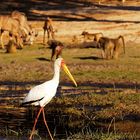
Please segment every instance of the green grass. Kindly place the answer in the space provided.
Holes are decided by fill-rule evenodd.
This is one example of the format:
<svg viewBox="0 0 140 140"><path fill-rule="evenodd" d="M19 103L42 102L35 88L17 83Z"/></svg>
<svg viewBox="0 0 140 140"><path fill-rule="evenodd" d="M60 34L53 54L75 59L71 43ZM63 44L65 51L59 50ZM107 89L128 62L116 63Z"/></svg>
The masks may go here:
<svg viewBox="0 0 140 140"><path fill-rule="evenodd" d="M106 81L110 80L117 81L126 81L139 82L140 80L140 68L139 70L140 64L140 60L139 62L140 57L138 52L140 51L140 47L139 46L133 47L130 46L126 51L126 55L121 55L119 59L117 60L106 60L100 59L101 55L101 54L100 50L96 49L77 49L79 48L71 49L65 48L63 51L62 55L66 62L69 68L77 81L102 81ZM51 77L53 73L52 64L48 61L50 58L51 54L51 50L43 48L43 46L39 44L35 44L34 46L27 46L22 50L18 50L18 52L14 54L8 54L3 52L5 51L1 50L0 51L0 65L3 69L1 70L5 70L5 65L7 65L8 72L5 72L5 76L0 79L3 80L14 80L18 81L33 80L43 80L51 78ZM62 80L64 80L65 76L62 72ZM16 73L16 77L14 76L14 72ZM98 59L94 59L95 56ZM44 59L44 61L42 60L40 59ZM3 75L3 73L0 74Z"/></svg>
<svg viewBox="0 0 140 140"><path fill-rule="evenodd" d="M110 123L113 117L116 121L115 123L117 126L117 121L123 121L131 119L138 119L140 112L140 100L139 102L140 96L139 92L134 87L133 89L129 88L125 89L119 91L116 87L113 87L114 83L118 83L122 84L129 83L133 83L132 87L139 83L140 79L140 56L139 54L140 50L140 46L128 46L126 55L122 55L118 60L106 60L100 59L100 50L94 49L83 49L75 48L71 49L65 48L62 55L71 72L78 83L79 87L75 88L76 90L80 90L80 94L63 96L63 90L62 91L62 96L54 98L45 108L47 112L54 112L60 115L63 114L69 116L67 120L67 127L71 128L74 127L85 128L87 122L93 123L102 123L102 125L107 125L107 129L109 125L104 123ZM2 50L0 50L0 81L19 81L17 82L24 81L45 81L50 79L53 75L53 65L48 60L50 59L51 51L48 49L42 48L43 46L35 44L35 46L27 47L22 50L18 50L18 52L14 54L7 54ZM75 139L79 137L80 139L83 138L99 140L115 140L136 139L137 135L133 137L133 134L128 135L123 132L126 128L124 126L119 129L123 129L121 134L118 134L117 131L113 132L105 133L101 131L98 133L89 132L85 133L81 132L72 134L69 138ZM88 86L88 81L90 83L111 83L113 86L108 88L104 87L92 87L92 84ZM63 72L61 72L61 84L62 88L63 88L63 84L68 82L69 80ZM87 94L82 94L86 90L91 88L100 91L98 92L91 91ZM12 135L20 135L15 130L11 131ZM82 86L81 87L82 83L87 84ZM130 130L134 133L135 130ZM5 131L1 133L8 132L9 131ZM114 89L114 92L110 91ZM27 134L27 130L25 133Z"/></svg>
<svg viewBox="0 0 140 140"><path fill-rule="evenodd" d="M100 109L98 111L94 111L94 114L97 120L104 119L110 119L114 117L118 119L119 120L121 120L127 116L127 115L132 116L139 116L140 112L139 105L140 107L140 100L139 102L140 96L140 94L127 93L121 92L120 93L116 92L111 93L110 91L110 93L103 95L105 94L94 94L96 93L88 94L82 94L73 98L73 96L63 96L60 98L57 97L56 99L52 101L53 104L57 104L57 107L62 107L67 108L66 110L62 110L60 109L62 112L62 114L73 114L76 118L76 116L79 117L84 113L83 110L87 112L87 114L85 114L90 116L92 112L91 109L97 110L96 109L97 105ZM81 106L79 109L78 106ZM54 109L55 111L55 108Z"/></svg>
<svg viewBox="0 0 140 140"><path fill-rule="evenodd" d="M81 139L96 140L130 140L134 139L134 140L137 138L131 134L117 133L111 132L113 133L106 134L108 133L98 132L93 132L89 130L85 133L87 134L81 132L76 134L74 134L68 137L67 140L72 140L70 139L74 140Z"/></svg>
<svg viewBox="0 0 140 140"><path fill-rule="evenodd" d="M66 62L70 70L77 82L79 86L77 89L81 89L80 83L86 83L89 81L93 83L99 82L100 83L108 83L108 82L112 83L112 90L113 88L113 83L124 83L128 82L133 83L139 84L140 78L140 60L139 62L140 56L139 54L140 50L140 46L133 47L129 46L126 51L126 55L120 56L119 60L110 60L96 59L92 59L93 56L100 58L100 50L94 49L83 49L75 48L71 49L65 48L62 55ZM52 64L49 60L51 54L49 49L45 49L42 45L37 45L29 47L27 47L21 50L14 54L9 54L3 53L3 50L1 50L0 61L1 61L0 66L1 69L0 74L1 75L0 80L3 81L45 81L50 79L53 75L53 69ZM127 94L132 92L130 91L123 93L120 92L110 93L109 90L107 95L99 95L92 92L93 94L86 95L80 96L75 97L75 99L67 97L62 97L60 101L59 97L55 102L61 103L66 106L69 104L72 105L81 104L94 106L98 105L99 106L113 105L111 109L109 107L110 112L105 115L107 119L109 114L111 118L114 116L112 112L116 111L115 115L119 114L121 118L121 114L123 111L126 113L136 112L138 115L140 112L138 108L139 102L137 99L140 99L139 94ZM61 74L61 82L65 83L69 80L63 72ZM98 112L98 118L104 116L104 111L108 113L108 108L100 112ZM66 111L72 112L77 111L77 113L81 114L77 108L70 108ZM88 89L87 85L83 88ZM39 58L44 58L40 61Z"/></svg>

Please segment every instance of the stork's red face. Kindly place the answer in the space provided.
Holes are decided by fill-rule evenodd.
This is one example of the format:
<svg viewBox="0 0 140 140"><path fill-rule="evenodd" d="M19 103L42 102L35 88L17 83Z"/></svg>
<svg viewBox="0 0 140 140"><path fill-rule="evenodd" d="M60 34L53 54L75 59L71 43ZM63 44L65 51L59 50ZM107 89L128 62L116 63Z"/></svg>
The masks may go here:
<svg viewBox="0 0 140 140"><path fill-rule="evenodd" d="M65 63L63 59L61 61L61 67L64 67L62 66L66 64Z"/></svg>
<svg viewBox="0 0 140 140"><path fill-rule="evenodd" d="M64 61L63 59L61 62L61 66L65 72L73 82L77 88L77 84L75 80L69 70Z"/></svg>

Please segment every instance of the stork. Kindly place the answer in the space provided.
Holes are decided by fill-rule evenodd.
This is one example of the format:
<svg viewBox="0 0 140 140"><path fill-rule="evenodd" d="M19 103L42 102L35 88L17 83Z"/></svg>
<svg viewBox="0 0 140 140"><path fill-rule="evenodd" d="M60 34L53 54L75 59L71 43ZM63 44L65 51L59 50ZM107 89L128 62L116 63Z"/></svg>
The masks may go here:
<svg viewBox="0 0 140 140"><path fill-rule="evenodd" d="M60 70L61 66L72 81L73 81L76 87L77 87L77 84L75 80L71 74L65 63L63 58L59 58L55 60L54 65L54 75L52 79L43 83L32 88L29 92L25 98L22 103L22 105L31 104L31 105L40 106L40 109L35 120L34 125L32 129L32 131L29 138L31 140L33 135L33 133L35 129L35 127L41 112L42 112L43 116L43 119L46 127L51 138L51 140L53 140L53 138L51 134L45 118L44 108L46 104L48 104L55 95L57 90L58 85L59 85Z"/></svg>

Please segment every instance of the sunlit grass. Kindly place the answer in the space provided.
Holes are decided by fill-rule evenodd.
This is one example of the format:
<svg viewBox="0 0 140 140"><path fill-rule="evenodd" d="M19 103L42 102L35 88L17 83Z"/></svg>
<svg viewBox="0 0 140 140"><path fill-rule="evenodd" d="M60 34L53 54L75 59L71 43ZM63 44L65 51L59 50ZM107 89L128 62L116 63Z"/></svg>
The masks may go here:
<svg viewBox="0 0 140 140"><path fill-rule="evenodd" d="M138 46L133 48L131 47L127 48L127 54L123 55L122 54L118 60L106 60L100 59L101 57L101 53L99 49L89 49L71 48L73 49L66 48L63 50L62 57L65 59L66 63L77 81L102 81L106 81L110 80L117 81L126 81L139 82L140 80L139 73L140 75L140 70L139 68L140 64L139 57L140 57L138 52L140 47ZM47 48L40 44L36 44L33 46L27 46L22 50L18 50L18 52L13 54L10 54L4 53L4 50L0 50L1 53L0 58L0 62L1 62L0 66L5 69L5 67L9 70L5 71L5 76L0 78L3 78L3 80L14 80L23 81L32 80L30 81L39 80L43 80L51 78L51 77L53 73L53 66L50 62L51 50ZM64 80L65 76L62 72L61 79ZM98 59L94 59L94 57L96 58ZM14 76L15 74L16 72L16 76ZM3 73L0 74L3 75Z"/></svg>

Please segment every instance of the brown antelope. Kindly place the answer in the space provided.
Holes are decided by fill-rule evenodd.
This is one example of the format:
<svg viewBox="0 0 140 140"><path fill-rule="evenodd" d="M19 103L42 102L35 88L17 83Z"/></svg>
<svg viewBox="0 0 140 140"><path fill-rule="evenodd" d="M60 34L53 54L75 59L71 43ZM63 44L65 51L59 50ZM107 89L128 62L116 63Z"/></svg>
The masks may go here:
<svg viewBox="0 0 140 140"><path fill-rule="evenodd" d="M54 31L52 23L52 19L48 17L45 21L44 24L43 28L44 32L43 40L43 44L45 44L45 38L46 32L47 30L48 39L49 41L50 37L53 39L54 39Z"/></svg>
<svg viewBox="0 0 140 140"><path fill-rule="evenodd" d="M28 43L33 44L33 42L36 36L37 36L37 31L36 33L35 29L32 28L31 25L28 24L28 21L26 16L25 13L17 11L14 11L11 13L11 17L14 19L19 20L21 30L24 32L22 32L23 34L22 35L24 39L25 42L30 42Z"/></svg>
<svg viewBox="0 0 140 140"><path fill-rule="evenodd" d="M13 17L7 16L0 16L0 36L1 40L2 48L4 48L3 38L3 34L6 30L8 32L10 37L12 37L13 41L14 39L15 41L18 45L19 46L22 48L23 46L21 39L21 31L20 24L18 20L11 18Z"/></svg>

